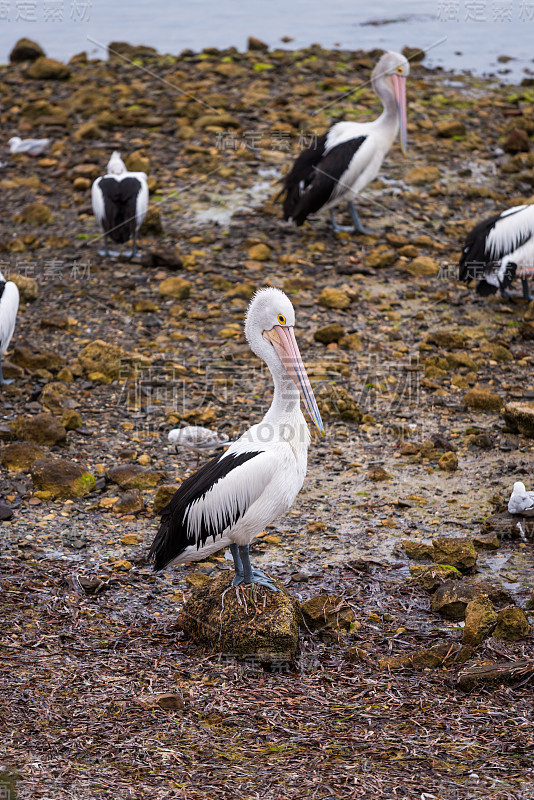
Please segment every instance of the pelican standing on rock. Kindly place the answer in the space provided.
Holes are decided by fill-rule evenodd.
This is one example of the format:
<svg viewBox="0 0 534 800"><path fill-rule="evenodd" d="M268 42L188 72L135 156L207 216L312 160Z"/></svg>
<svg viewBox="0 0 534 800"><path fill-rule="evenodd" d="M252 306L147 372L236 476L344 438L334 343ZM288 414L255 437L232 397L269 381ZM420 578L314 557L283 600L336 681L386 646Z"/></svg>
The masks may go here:
<svg viewBox="0 0 534 800"><path fill-rule="evenodd" d="M260 570L251 568L248 546L262 530L290 508L302 486L306 472L308 449L311 437L300 407L300 394L313 422L322 434L324 429L319 410L302 361L294 332L295 315L292 304L283 292L272 287L257 292L250 303L245 322L245 334L252 351L267 364L274 380L274 396L270 407L260 423L253 425L221 455L214 458L183 482L163 512L160 527L148 554L158 571L170 564L185 563L204 559L228 545L234 560L235 574L233 585L258 584L277 592L276 585Z"/></svg>
<svg viewBox="0 0 534 800"><path fill-rule="evenodd" d="M352 199L377 176L383 160L400 130L400 141L402 152L406 155L406 95L405 82L410 70L408 61L403 55L393 52L386 52L380 59L373 70L371 78L373 89L382 102L384 111L379 118L370 123L348 122L339 122L331 126L327 133L317 138L313 146L302 152L285 178L284 185L285 198L283 204L284 218L295 222L298 226L302 225L309 215L321 209L329 209L333 232L373 233L362 225ZM348 201L349 211L353 221L353 227L341 227L335 221L333 207L342 201Z"/></svg>
<svg viewBox="0 0 534 800"><path fill-rule="evenodd" d="M11 281L6 281L0 271L0 385L10 384L14 381L3 378L1 361L9 346L15 327L17 314L19 303L19 292L15 283Z"/></svg>
<svg viewBox="0 0 534 800"><path fill-rule="evenodd" d="M500 291L503 297L508 297L508 289L515 277L520 277L522 282L523 297L528 300L532 299L529 290L528 275L534 273L534 205L519 205L506 210L478 223L468 235L461 255L459 279L467 283L478 278L477 293L482 296L488 296Z"/></svg>
<svg viewBox="0 0 534 800"><path fill-rule="evenodd" d="M92 186L92 205L95 216L104 234L104 250L98 253L107 257L120 255L115 252L109 253L107 235L117 244L122 244L133 238L132 251L123 256L134 258L137 253L137 234L147 214L149 193L146 174L142 172L128 172L119 152L114 151L108 163L106 175L95 180Z"/></svg>

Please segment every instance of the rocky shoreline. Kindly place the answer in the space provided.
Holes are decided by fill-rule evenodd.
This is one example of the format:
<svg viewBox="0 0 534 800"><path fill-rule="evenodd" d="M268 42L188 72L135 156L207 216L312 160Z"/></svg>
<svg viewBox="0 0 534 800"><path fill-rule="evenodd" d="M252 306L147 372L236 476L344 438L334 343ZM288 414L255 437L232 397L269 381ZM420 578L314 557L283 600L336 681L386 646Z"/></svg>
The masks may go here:
<svg viewBox="0 0 534 800"><path fill-rule="evenodd" d="M124 796L134 780L155 797L165 797L179 767L183 780L176 797L222 797L239 792L301 798L328 784L338 797L419 796L522 798L532 770L524 743L532 727L531 688L534 565L532 522L521 526L506 511L506 500L516 479L533 488L534 304L480 298L456 281L459 252L466 232L482 217L516 203L534 202L534 96L532 86L515 87L413 65L408 85L408 158L394 148L358 208L377 236L331 235L325 215L298 229L281 221L278 180L300 149L336 118L372 120L380 107L367 82L378 52L268 51L259 44L243 54L232 49L163 57L149 48L112 43L107 62L78 55L64 66L26 43L13 63L0 67L0 117L5 134L54 140L43 157L4 156L0 176L4 210L0 223L0 270L18 283L23 300L5 374L16 382L1 389L0 499L14 511L1 525L5 653L14 670L6 684L7 769L21 773L19 797ZM279 673L255 652L248 665L237 658L248 650L232 640L224 661L197 644L179 613L227 579L224 555L154 577L145 560L160 509L197 460L169 448L165 432L184 421L239 433L265 409L271 384L244 344L241 320L253 290L269 283L284 288L295 306L301 350L327 425L327 437L313 442L306 485L293 510L254 544L254 562L270 571L301 604L293 610L301 628L298 650ZM151 196L138 262L103 262L90 202L91 181L101 174L112 150L120 150L129 168L148 172ZM229 755L241 770L239 781L226 773ZM502 726L512 701L518 726ZM480 739L473 745L468 731L475 718ZM490 687L480 715L479 685ZM475 765L461 754L471 746ZM236 603L226 613L244 614ZM125 739L138 743L125 753Z"/></svg>

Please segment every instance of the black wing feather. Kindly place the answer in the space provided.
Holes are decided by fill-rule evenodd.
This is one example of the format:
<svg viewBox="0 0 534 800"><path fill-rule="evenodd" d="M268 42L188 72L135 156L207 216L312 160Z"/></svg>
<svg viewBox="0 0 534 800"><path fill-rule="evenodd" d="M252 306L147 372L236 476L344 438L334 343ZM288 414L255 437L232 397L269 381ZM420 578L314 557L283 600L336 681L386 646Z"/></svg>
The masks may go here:
<svg viewBox="0 0 534 800"><path fill-rule="evenodd" d="M137 198L141 188L141 182L135 177L125 178L119 181L111 177L101 178L99 185L104 197L104 214L103 229L115 243L120 244L126 243L133 235L136 229L136 210Z"/></svg>
<svg viewBox="0 0 534 800"><path fill-rule="evenodd" d="M163 509L160 526L149 552L149 560L153 561L155 570L160 570L176 558L189 546L196 545L197 549L204 545L210 535L215 541L216 535L221 535L230 526L234 525L245 512L247 508L237 508L233 514L226 510L219 526L210 525L208 520L203 518L198 540L188 532L188 509L192 503L202 498L216 483L227 475L234 469L258 455L264 451L253 451L237 454L218 456L208 462L182 483L167 506Z"/></svg>
<svg viewBox="0 0 534 800"><path fill-rule="evenodd" d="M302 225L308 216L323 207L330 199L340 179L349 166L352 159L367 137L361 136L342 143L334 147L321 159L320 163L313 167L314 173L313 178L308 184L300 196L292 215L293 219L298 226Z"/></svg>
<svg viewBox="0 0 534 800"><path fill-rule="evenodd" d="M326 144L327 134L324 134L317 138L312 146L302 151L297 158L290 172L285 176L284 183L285 198L283 204L284 219L289 219L293 217L301 195L301 184L307 187L312 180L315 174L314 168L321 160L323 156Z"/></svg>

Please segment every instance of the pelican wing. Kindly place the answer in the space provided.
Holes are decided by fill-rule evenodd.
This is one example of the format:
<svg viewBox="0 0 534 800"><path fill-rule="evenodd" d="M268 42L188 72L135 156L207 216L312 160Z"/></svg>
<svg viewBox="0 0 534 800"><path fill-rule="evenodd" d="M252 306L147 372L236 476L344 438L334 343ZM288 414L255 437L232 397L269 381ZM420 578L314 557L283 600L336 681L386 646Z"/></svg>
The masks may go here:
<svg viewBox="0 0 534 800"><path fill-rule="evenodd" d="M214 542L226 532L231 530L263 492L275 473L277 462L273 454L260 449L247 451L227 452L221 456L217 456L184 481L167 506L163 509L160 527L149 551L149 559L153 561L156 571L161 569L178 558L187 548L194 547L199 550L211 536Z"/></svg>
<svg viewBox="0 0 534 800"><path fill-rule="evenodd" d="M489 275L495 272L495 277L501 280L495 284L497 286L504 281L505 275L497 274L501 266L501 260L512 253L528 241L534 234L534 210L529 206L522 205L514 207L486 219L477 224L467 237L461 254L459 279L467 283L474 279L481 278L481 271Z"/></svg>
<svg viewBox="0 0 534 800"><path fill-rule="evenodd" d="M15 327L19 301L19 294L17 286L12 281L4 282L0 272L0 356L6 352L12 337Z"/></svg>
<svg viewBox="0 0 534 800"><path fill-rule="evenodd" d="M336 192L338 185L343 181L343 177L347 171L355 155L367 137L363 136L357 136L332 147L314 168L314 177L303 190L292 215L296 225L302 225L306 218L323 207ZM352 187L348 186L344 188L350 189Z"/></svg>
<svg viewBox="0 0 534 800"><path fill-rule="evenodd" d="M310 147L302 151L297 158L292 168L285 177L284 184L285 197L283 203L284 219L289 219L294 217L294 212L298 204L302 192L309 184L313 179L315 175L315 166L319 164L325 151L327 134L323 134L322 136L318 137Z"/></svg>

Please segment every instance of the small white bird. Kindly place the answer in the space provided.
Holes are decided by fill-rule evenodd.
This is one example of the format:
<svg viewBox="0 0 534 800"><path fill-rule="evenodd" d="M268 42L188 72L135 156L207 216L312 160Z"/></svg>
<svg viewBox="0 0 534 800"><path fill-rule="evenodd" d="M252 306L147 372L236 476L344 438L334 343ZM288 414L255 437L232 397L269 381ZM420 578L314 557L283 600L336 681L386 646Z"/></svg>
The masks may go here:
<svg viewBox="0 0 534 800"><path fill-rule="evenodd" d="M513 487L513 491L508 504L508 511L513 514L520 514L524 516L534 516L534 491L527 491L523 482L516 482Z"/></svg>
<svg viewBox="0 0 534 800"><path fill-rule="evenodd" d="M380 117L369 123L349 122L339 122L331 126L327 133L317 138L315 144L300 154L284 181L285 198L283 203L284 219L291 219L299 226L303 224L307 217L321 209L329 209L333 232L346 231L357 233L371 233L361 223L352 200L377 176L383 161L400 129L401 150L405 155L407 134L406 111L406 80L410 70L409 63L403 55L393 52L386 52L380 59L373 70L371 78L373 88L382 102L384 110ZM354 225L349 228L340 226L335 222L333 206L346 200Z"/></svg>
<svg viewBox="0 0 534 800"><path fill-rule="evenodd" d="M129 259L137 255L137 234L145 218L148 207L149 192L146 173L142 172L128 172L119 152L114 151L108 163L106 175L95 180L92 186L92 205L95 216L104 234L104 250L98 254L107 257L120 255L115 252L109 253L107 235L117 244L122 244L133 238L132 251L123 255Z"/></svg>
<svg viewBox="0 0 534 800"><path fill-rule="evenodd" d="M0 385L11 384L12 380L8 380L3 378L1 362L2 357L6 352L10 343L16 324L16 319L19 303L19 292L15 283L11 281L6 281L0 271Z"/></svg>
<svg viewBox="0 0 534 800"><path fill-rule="evenodd" d="M245 334L252 351L266 363L274 379L274 396L270 407L260 423L253 425L221 455L217 456L184 481L162 513L160 528L152 544L149 555L157 571L171 564L202 560L222 548L230 546L235 568L234 587L243 584L259 584L277 592L274 584L261 570L252 570L248 546L263 529L291 507L303 484L307 465L307 453L311 437L300 407L300 393L311 417L320 432L324 433L323 423L300 355L294 332L295 315L292 304L283 292L272 287L258 291L250 303L245 322Z"/></svg>
<svg viewBox="0 0 534 800"><path fill-rule="evenodd" d="M32 156L36 156L40 155L47 150L51 143L51 140L47 138L43 139L22 139L17 136L11 138L8 143L10 150L12 154L24 153Z"/></svg>
<svg viewBox="0 0 534 800"><path fill-rule="evenodd" d="M227 445L231 442L227 435L206 428L201 426L187 426L182 428L176 428L171 430L168 435L168 441L175 446L176 450L181 447L188 449L199 455L204 454L223 447Z"/></svg>
<svg viewBox="0 0 534 800"><path fill-rule="evenodd" d="M534 274L534 205L522 205L510 208L477 224L466 238L460 261L459 279L467 283L477 279L477 293L482 296L488 296L499 291L506 299L511 282L518 276L521 280L524 299L532 300L529 289L528 276Z"/></svg>

